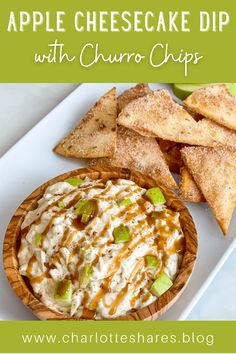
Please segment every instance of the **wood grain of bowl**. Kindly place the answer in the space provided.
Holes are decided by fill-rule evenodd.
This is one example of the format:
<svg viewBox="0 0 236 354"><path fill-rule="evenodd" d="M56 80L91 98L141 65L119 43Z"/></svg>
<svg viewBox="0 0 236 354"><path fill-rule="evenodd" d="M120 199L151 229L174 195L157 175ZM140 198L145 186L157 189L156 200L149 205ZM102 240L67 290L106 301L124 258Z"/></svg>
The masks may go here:
<svg viewBox="0 0 236 354"><path fill-rule="evenodd" d="M186 286L192 273L195 264L197 253L197 235L194 223L188 210L177 196L171 191L161 186L154 180L135 171L131 171L127 169L113 168L114 169L94 167L96 168L84 168L72 171L56 177L50 180L38 188L23 201L14 214L8 226L4 241L3 252L4 266L6 275L13 290L21 300L39 319L46 320L75 320L75 318L61 314L47 308L34 294L26 279L20 275L17 254L20 242L20 233L21 225L27 212L36 208L37 202L42 196L45 190L48 186L73 176L78 176L81 178L88 177L92 179L96 179L101 178L105 181L111 179L123 178L132 180L140 186L146 188L158 186L163 190L167 201L167 206L180 213L180 219L181 225L185 238L185 251L180 270L171 288L154 302L148 306L133 312L128 313L125 317L116 318L116 320L155 320L174 304L181 294Z"/></svg>

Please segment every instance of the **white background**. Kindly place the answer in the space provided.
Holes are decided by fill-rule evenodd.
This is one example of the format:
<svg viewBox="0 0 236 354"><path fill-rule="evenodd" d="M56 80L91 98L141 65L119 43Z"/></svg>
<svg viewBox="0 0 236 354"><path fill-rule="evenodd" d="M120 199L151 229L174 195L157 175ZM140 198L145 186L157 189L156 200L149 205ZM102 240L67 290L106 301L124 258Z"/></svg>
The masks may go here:
<svg viewBox="0 0 236 354"><path fill-rule="evenodd" d="M77 86L76 84L0 84L0 157L19 139ZM236 249L230 257L209 287L188 318L190 320L236 320Z"/></svg>

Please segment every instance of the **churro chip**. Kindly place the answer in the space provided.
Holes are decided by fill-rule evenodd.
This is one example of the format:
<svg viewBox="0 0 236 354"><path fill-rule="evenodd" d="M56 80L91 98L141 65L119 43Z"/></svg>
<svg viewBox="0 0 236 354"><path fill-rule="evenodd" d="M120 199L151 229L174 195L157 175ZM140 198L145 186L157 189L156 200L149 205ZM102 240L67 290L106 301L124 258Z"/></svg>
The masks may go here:
<svg viewBox="0 0 236 354"><path fill-rule="evenodd" d="M210 206L214 215L224 234L226 234L228 230L236 202L236 151L227 149L222 147L216 148L215 149L206 147L186 147L181 150L181 152L184 162L188 170Z"/></svg>
<svg viewBox="0 0 236 354"><path fill-rule="evenodd" d="M200 120L198 124L204 129L209 130L217 145L224 145L236 150L236 132L232 130L222 126L214 122L204 118ZM184 147L189 145L186 144L178 143L167 140L157 139L159 145L164 155L171 172L180 174L180 169L184 166L183 161L181 155L181 149ZM183 178L188 177L187 175L188 171L183 171ZM196 183L192 180L192 182L184 186L187 187L191 187L192 183ZM200 196L197 197L197 191L196 194L196 202L199 198L200 202L201 200ZM188 174L191 179L191 175ZM196 186L192 189L196 189ZM187 200L187 194L185 198ZM191 196L189 193L190 198L191 200Z"/></svg>
<svg viewBox="0 0 236 354"><path fill-rule="evenodd" d="M175 189L177 188L176 182L174 181L164 157L155 138L144 137L135 132L124 127L119 126L117 132L117 148L115 153L111 158L89 159L87 163L91 166L97 166L120 167L134 169L152 177L167 187Z"/></svg>
<svg viewBox="0 0 236 354"><path fill-rule="evenodd" d="M118 97L118 112L122 112L121 111L127 104L136 99L144 96L151 92L151 90L148 85L143 83L140 83L136 85L136 86L126 90L120 95Z"/></svg>
<svg viewBox="0 0 236 354"><path fill-rule="evenodd" d="M224 145L234 149L236 149L236 133L235 131L217 123L211 120L207 119L202 115L196 112L192 111L189 107L185 106L185 108L188 112L195 120L199 122L198 124L204 129L207 129L210 133L212 137L215 141L216 142L216 146L219 145Z"/></svg>
<svg viewBox="0 0 236 354"><path fill-rule="evenodd" d="M205 199L203 195L197 186L191 175L186 168L187 167L182 167L180 171L180 192L179 197L184 201L197 203L200 202L205 202Z"/></svg>
<svg viewBox="0 0 236 354"><path fill-rule="evenodd" d="M230 148L235 149L236 149L236 131L227 128L212 121L208 119L202 119L198 124L204 129L208 130L211 134L212 138L216 141L216 145L224 145Z"/></svg>
<svg viewBox="0 0 236 354"><path fill-rule="evenodd" d="M82 119L79 123L54 149L55 152L64 156L70 157L83 158L104 157L114 155L116 144L116 130L117 108L117 103L116 90L114 87L113 89L100 98L100 99L89 111Z"/></svg>
<svg viewBox="0 0 236 354"><path fill-rule="evenodd" d="M144 136L153 136L172 141L182 143L207 146L214 146L215 142L208 130L202 128L186 110L181 106L173 101L172 97L167 90L157 90L159 91L154 91L143 97L137 99L129 103L121 112L118 117L118 124L134 130Z"/></svg>
<svg viewBox="0 0 236 354"><path fill-rule="evenodd" d="M203 115L209 119L214 121L219 124L235 130L236 130L236 100L230 93L225 84L215 85L207 86L195 91L185 100L185 104L193 110Z"/></svg>

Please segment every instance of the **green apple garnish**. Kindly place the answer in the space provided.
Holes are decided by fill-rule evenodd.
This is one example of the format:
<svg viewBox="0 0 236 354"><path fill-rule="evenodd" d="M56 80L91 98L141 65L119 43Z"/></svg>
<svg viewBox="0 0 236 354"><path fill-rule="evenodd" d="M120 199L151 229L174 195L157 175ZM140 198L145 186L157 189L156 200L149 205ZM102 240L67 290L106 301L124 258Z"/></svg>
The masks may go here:
<svg viewBox="0 0 236 354"><path fill-rule="evenodd" d="M81 217L81 222L85 224L87 224L94 214L96 209L96 202L95 200L91 200L83 199L84 200L80 200L78 204L76 205L75 210L76 214L80 215Z"/></svg>
<svg viewBox="0 0 236 354"><path fill-rule="evenodd" d="M124 243L129 241L131 238L130 232L128 227L121 224L121 225L115 228L114 229L113 231L114 241L116 244L120 243Z"/></svg>
<svg viewBox="0 0 236 354"><path fill-rule="evenodd" d="M156 269L158 265L158 260L155 256L147 255L145 258L146 266L147 268L151 268Z"/></svg>
<svg viewBox="0 0 236 354"><path fill-rule="evenodd" d="M72 297L73 288L71 280L65 279L61 281L57 284L57 285L54 297L57 300L67 301L70 302Z"/></svg>
<svg viewBox="0 0 236 354"><path fill-rule="evenodd" d="M64 182L66 182L75 187L78 187L82 185L85 181L80 178L76 177L70 177L72 178L65 179Z"/></svg>
<svg viewBox="0 0 236 354"><path fill-rule="evenodd" d="M151 287L150 292L154 295L158 297L159 297L167 291L173 284L173 283L169 277L168 277L166 273L164 273L164 272L160 274L154 282Z"/></svg>
<svg viewBox="0 0 236 354"><path fill-rule="evenodd" d="M131 202L130 198L126 198L128 199L125 199L118 201L119 206L126 206L132 204L132 200Z"/></svg>
<svg viewBox="0 0 236 354"><path fill-rule="evenodd" d="M157 187L153 187L153 188L148 189L146 193L145 194L151 202L152 204L156 205L161 203L165 203L166 201L166 200L161 190Z"/></svg>
<svg viewBox="0 0 236 354"><path fill-rule="evenodd" d="M87 199L83 199L79 201L76 206L75 209L76 214L81 215L83 214L83 210L84 206L88 203L88 200Z"/></svg>
<svg viewBox="0 0 236 354"><path fill-rule="evenodd" d="M85 224L87 224L92 217L93 217L96 207L96 202L93 200L88 200L86 204L82 207L82 213L81 222Z"/></svg>
<svg viewBox="0 0 236 354"><path fill-rule="evenodd" d="M36 233L35 236L35 244L37 247L41 246L42 238L43 237L42 234L38 233Z"/></svg>
<svg viewBox="0 0 236 354"><path fill-rule="evenodd" d="M82 214L81 218L81 222L84 224L87 224L89 222L90 218L90 214Z"/></svg>
<svg viewBox="0 0 236 354"><path fill-rule="evenodd" d="M80 286L82 287L86 287L89 282L90 278L91 277L93 272L92 273L92 268L90 264L86 263L80 276Z"/></svg>
<svg viewBox="0 0 236 354"><path fill-rule="evenodd" d="M58 207L60 208L64 208L65 207L65 203L62 201L58 201Z"/></svg>

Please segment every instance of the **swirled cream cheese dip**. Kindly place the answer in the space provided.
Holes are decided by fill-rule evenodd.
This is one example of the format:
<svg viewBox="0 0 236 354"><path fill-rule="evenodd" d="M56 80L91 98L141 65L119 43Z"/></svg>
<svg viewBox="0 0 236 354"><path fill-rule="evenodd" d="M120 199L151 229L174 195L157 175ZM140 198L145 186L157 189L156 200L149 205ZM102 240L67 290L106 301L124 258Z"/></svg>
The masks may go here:
<svg viewBox="0 0 236 354"><path fill-rule="evenodd" d="M105 318L113 318L126 315L130 312L148 305L154 301L171 287L178 273L184 251L185 239L180 225L178 213L165 206L165 197L158 187L147 190L140 187L131 180L119 179L106 181L85 179L74 177L48 187L40 200L36 209L27 213L23 222L21 230L21 244L18 254L20 274L28 278L34 293L48 308L60 313L80 318L100 319Z"/></svg>

